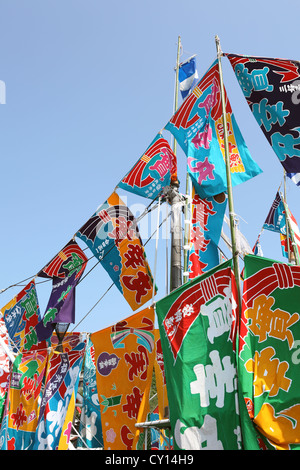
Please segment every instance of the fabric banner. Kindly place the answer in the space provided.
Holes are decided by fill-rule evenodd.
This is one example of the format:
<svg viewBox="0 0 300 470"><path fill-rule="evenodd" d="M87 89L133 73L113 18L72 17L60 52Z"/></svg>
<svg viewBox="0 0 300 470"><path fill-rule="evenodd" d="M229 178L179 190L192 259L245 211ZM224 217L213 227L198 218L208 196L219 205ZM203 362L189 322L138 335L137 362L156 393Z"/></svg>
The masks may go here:
<svg viewBox="0 0 300 470"><path fill-rule="evenodd" d="M287 265L276 261L247 254L245 258L245 278L243 290L243 299L241 325L240 329L238 366L241 397L241 421L243 425L243 442L246 450L273 449L300 450L300 393L299 358L300 344L298 339L300 334L299 309L300 287L300 267Z"/></svg>
<svg viewBox="0 0 300 470"><path fill-rule="evenodd" d="M153 297L153 282L151 272L146 257L144 249L135 218L129 209L115 192L107 200L84 225L77 233L76 235L85 242L95 256L100 262L133 310L137 309Z"/></svg>
<svg viewBox="0 0 300 470"><path fill-rule="evenodd" d="M94 345L95 351L96 375L101 413L104 446L104 450L135 450L140 447L139 440L139 432L135 426L136 423L145 421L149 410L149 396L152 377L155 351L154 334L154 308L149 307L129 317L113 326L92 334L91 339Z"/></svg>
<svg viewBox="0 0 300 470"><path fill-rule="evenodd" d="M37 275L41 277L52 278L53 280L52 290L45 313L43 318L36 327L37 335L40 340L48 339L51 335L55 327L56 323L75 323L75 288L79 281L85 269L88 260L83 251L75 241L71 240L47 266L44 267Z"/></svg>
<svg viewBox="0 0 300 470"><path fill-rule="evenodd" d="M300 186L300 138L299 115L300 65L298 61L273 58L255 57L231 54L226 54L231 64L244 95L257 122L285 170L287 174L296 184Z"/></svg>
<svg viewBox="0 0 300 470"><path fill-rule="evenodd" d="M216 60L204 76L185 100L165 127L172 133L187 156L188 171L200 197L203 198L227 191L227 184L225 160L225 149L220 87L220 81L218 64ZM228 132L232 186L242 183L259 174L261 170L251 157L234 117L229 101L226 95L226 113Z"/></svg>
<svg viewBox="0 0 300 470"><path fill-rule="evenodd" d="M172 175L177 173L177 162L176 157L171 148L168 142L160 133L156 136L148 148L136 164L118 185L121 188L147 198L155 199L162 191L164 187L170 185Z"/></svg>
<svg viewBox="0 0 300 470"><path fill-rule="evenodd" d="M40 343L36 331L36 327L41 318L36 289L35 281L34 279L4 307L1 310L8 332L12 345L12 349L14 353L32 350L38 348L46 347L46 343Z"/></svg>
<svg viewBox="0 0 300 470"><path fill-rule="evenodd" d="M197 450L236 450L241 448L239 412L237 404L236 338L237 316L237 295L231 259L196 279L182 286L155 304L160 329L167 383L171 427L174 440L174 449Z"/></svg>
<svg viewBox="0 0 300 470"><path fill-rule="evenodd" d="M69 405L73 394L76 398L79 381L79 376L82 366L86 343L81 340L72 350L64 351L60 353L53 349L50 354L46 374L45 386L41 402L39 417L36 433L36 438L34 446L34 450L55 450L58 448Z"/></svg>
<svg viewBox="0 0 300 470"><path fill-rule="evenodd" d="M1 431L1 450L32 450L34 445L36 428L38 420L39 408L39 398L46 368L48 355L47 350L24 352L16 357L10 379L10 383L8 395L8 402L6 418L6 422L3 427L4 432Z"/></svg>
<svg viewBox="0 0 300 470"><path fill-rule="evenodd" d="M6 352L1 343L0 344L0 427L1 425L5 402L7 395L8 386L10 373L10 361L8 356ZM6 326L3 318L0 318L0 332L1 340L8 349L9 347L9 338Z"/></svg>
<svg viewBox="0 0 300 470"><path fill-rule="evenodd" d="M83 385L82 396L83 400L80 421L79 433L81 437L77 442L77 447L99 448L103 447L103 443L101 419L100 405L99 403L96 379L95 351L90 337L87 344L85 359L83 374Z"/></svg>
<svg viewBox="0 0 300 470"><path fill-rule="evenodd" d="M219 253L218 248L225 212L227 205L227 195L224 193L203 199L202 200L193 186L192 195L192 205L191 209L192 213L190 242L189 261L188 272L189 270L189 278L193 279L215 267L219 264Z"/></svg>

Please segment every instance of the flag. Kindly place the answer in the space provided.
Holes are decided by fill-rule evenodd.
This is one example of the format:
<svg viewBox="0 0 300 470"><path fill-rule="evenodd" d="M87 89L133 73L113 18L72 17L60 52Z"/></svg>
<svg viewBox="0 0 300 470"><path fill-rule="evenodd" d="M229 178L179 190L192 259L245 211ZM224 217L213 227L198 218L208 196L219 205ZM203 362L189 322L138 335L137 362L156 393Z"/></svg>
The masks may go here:
<svg viewBox="0 0 300 470"><path fill-rule="evenodd" d="M33 450L34 443L39 411L39 399L45 373L47 362L48 354L46 349L42 350L25 352L19 354L15 359L10 377L10 382L8 396L9 403L7 417L6 415L7 422L5 423L6 431L3 435L1 441L1 449L4 450L12 449L17 450Z"/></svg>
<svg viewBox="0 0 300 470"><path fill-rule="evenodd" d="M245 255L245 279L243 289L243 299L239 342L238 363L241 419L244 446L246 450L275 449L300 450L300 406L299 345L300 325L299 303L300 293L300 266L292 266L272 260L252 255Z"/></svg>
<svg viewBox="0 0 300 470"><path fill-rule="evenodd" d="M238 450L241 445L239 414L236 404L237 392L236 350L235 346L237 321L237 295L231 259L181 287L156 303L156 310L161 337L170 411L171 430L174 437L174 449L195 450Z"/></svg>
<svg viewBox="0 0 300 470"><path fill-rule="evenodd" d="M178 78L180 91L183 99L187 98L186 97L194 87L198 81L198 74L196 66L196 57L192 56L186 61L179 64Z"/></svg>
<svg viewBox="0 0 300 470"><path fill-rule="evenodd" d="M1 426L1 422L2 418L6 399L7 395L8 386L10 371L10 361L5 348L9 349L9 338L7 329L3 318L0 318L0 335L1 339L0 348L0 428ZM3 348L2 342L5 346Z"/></svg>
<svg viewBox="0 0 300 470"><path fill-rule="evenodd" d="M35 280L33 279L5 306L1 309L12 347L13 352L17 353L21 351L28 351L33 349L45 347L45 344L40 344L36 331L36 327L41 318L36 289Z"/></svg>
<svg viewBox="0 0 300 470"><path fill-rule="evenodd" d="M154 308L149 307L121 321L115 325L91 334L91 340L95 349L96 377L100 406L103 432L104 450L137 450L139 431L135 426L136 422L144 422L149 411L148 406L150 389L152 378L155 349L154 336Z"/></svg>
<svg viewBox="0 0 300 470"><path fill-rule="evenodd" d="M101 448L103 447L103 442L100 406L98 396L96 376L95 350L90 338L89 337L86 351L83 374L82 396L83 400L80 419L79 433L82 438L78 438L76 447Z"/></svg>
<svg viewBox="0 0 300 470"><path fill-rule="evenodd" d="M300 65L298 61L274 58L255 57L231 54L226 54L231 64L244 95L257 122L285 170L287 174L296 184L300 186L300 132L299 109L299 89Z"/></svg>
<svg viewBox="0 0 300 470"><path fill-rule="evenodd" d="M73 349L65 348L62 353L58 354L52 349L49 355L48 364L46 374L44 391L41 400L39 415L34 446L34 450L55 450L58 448L63 428L69 405L71 401L73 393L76 398L77 394L79 379L84 357L86 343L80 340Z"/></svg>
<svg viewBox="0 0 300 470"><path fill-rule="evenodd" d="M153 282L151 272L146 257L135 218L129 209L117 194L113 193L97 210L94 214L81 228L76 235L85 242L95 256L100 262L133 310L135 310L152 298L153 292Z"/></svg>
<svg viewBox="0 0 300 470"><path fill-rule="evenodd" d="M220 81L218 64L216 60L169 121L165 128L172 133L187 156L188 171L200 197L203 198L227 191L227 183L225 159L225 149L220 88ZM228 99L225 91L226 112L232 186L242 183L259 174L261 170L252 159L236 122Z"/></svg>
<svg viewBox="0 0 300 470"><path fill-rule="evenodd" d="M145 152L135 165L117 186L128 191L147 198L154 199L159 195L166 186L170 185L172 175L177 174L177 162L176 157L171 148L168 142L161 134L157 134Z"/></svg>
<svg viewBox="0 0 300 470"><path fill-rule="evenodd" d="M192 194L193 197L192 204L191 234L190 239L189 264L189 278L192 279L210 270L219 264L218 244L220 239L224 216L227 204L227 195L224 193L214 196L201 199L193 185Z"/></svg>
<svg viewBox="0 0 300 470"><path fill-rule="evenodd" d="M75 241L71 240L38 274L39 277L53 278L51 293L45 313L43 318L36 327L37 335L40 340L48 339L51 335L55 327L56 323L75 323L75 288L79 281L85 269L88 260L83 251Z"/></svg>

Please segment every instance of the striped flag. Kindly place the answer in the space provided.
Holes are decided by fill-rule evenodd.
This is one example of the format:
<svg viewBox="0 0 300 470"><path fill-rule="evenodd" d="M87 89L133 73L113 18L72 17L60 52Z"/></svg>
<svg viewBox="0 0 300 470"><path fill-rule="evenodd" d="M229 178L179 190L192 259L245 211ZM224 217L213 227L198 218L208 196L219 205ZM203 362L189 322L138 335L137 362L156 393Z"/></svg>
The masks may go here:
<svg viewBox="0 0 300 470"><path fill-rule="evenodd" d="M187 96L196 84L198 80L198 73L196 67L196 56L192 56L187 60L179 65L179 72L178 77L180 85L180 90L183 100Z"/></svg>

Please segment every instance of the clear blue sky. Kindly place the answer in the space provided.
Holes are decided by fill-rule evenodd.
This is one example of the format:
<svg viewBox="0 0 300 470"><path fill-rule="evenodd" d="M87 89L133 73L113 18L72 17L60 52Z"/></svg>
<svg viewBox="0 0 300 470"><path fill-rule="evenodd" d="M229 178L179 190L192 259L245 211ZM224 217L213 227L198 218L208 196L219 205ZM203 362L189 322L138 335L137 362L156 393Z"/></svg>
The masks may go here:
<svg viewBox="0 0 300 470"><path fill-rule="evenodd" d="M1 251L0 289L35 275L63 246L111 193L120 180L143 153L158 131L162 129L172 115L177 41L180 34L183 48L182 60L196 53L199 76L204 73L216 57L215 35L219 35L223 52L293 59L299 59L298 35L300 6L296 0L266 2L254 0L242 7L239 1L200 2L196 0L109 1L95 0L0 0L0 79L6 84L6 104L0 104L0 144L1 174L0 197L1 221L0 241ZM252 247L262 226L283 176L282 167L256 123L247 105L227 59L223 59L224 81L236 119L253 158L263 170L263 174L234 189L234 208L240 219L240 228ZM113 288L79 327L80 331L96 331L133 314L117 289ZM77 288L77 322L85 315L110 285L110 279L100 265ZM263 232L262 247L265 256L282 260L278 234ZM300 224L299 189L291 181L288 185L288 204ZM158 277L160 281L158 299L164 295L164 265L165 242L160 242ZM51 287L49 283L36 286L43 314ZM0 295L0 307L4 306L22 287L11 289ZM147 200L127 194L129 207L139 209ZM184 174L185 157L180 153L179 162L182 185L180 191L185 192ZM146 246L150 267L154 268L154 241ZM144 240L155 227L155 216L149 221Z"/></svg>

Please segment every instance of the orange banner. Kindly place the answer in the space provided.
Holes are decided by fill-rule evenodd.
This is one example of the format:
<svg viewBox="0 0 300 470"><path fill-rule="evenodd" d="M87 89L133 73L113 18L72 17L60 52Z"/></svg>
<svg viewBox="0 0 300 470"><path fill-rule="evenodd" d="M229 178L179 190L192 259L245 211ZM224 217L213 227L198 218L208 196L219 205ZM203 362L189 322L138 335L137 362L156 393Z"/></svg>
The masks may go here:
<svg viewBox="0 0 300 470"><path fill-rule="evenodd" d="M97 387L101 411L102 429L105 450L132 450L140 448L139 431L135 426L136 423L146 421L146 417L149 410L149 396L152 378L155 351L154 332L154 309L150 307L129 317L113 326L92 334L90 339L94 343Z"/></svg>

